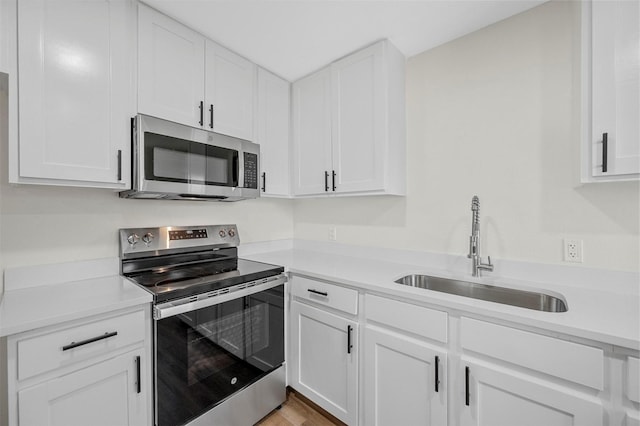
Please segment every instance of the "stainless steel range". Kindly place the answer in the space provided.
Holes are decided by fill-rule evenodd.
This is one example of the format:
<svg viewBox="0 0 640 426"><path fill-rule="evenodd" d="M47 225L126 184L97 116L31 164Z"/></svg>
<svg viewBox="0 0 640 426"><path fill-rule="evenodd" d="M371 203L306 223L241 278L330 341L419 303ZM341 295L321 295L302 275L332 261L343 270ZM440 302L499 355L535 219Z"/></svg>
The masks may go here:
<svg viewBox="0 0 640 426"><path fill-rule="evenodd" d="M237 258L239 238L236 225L200 226L120 229L121 273L153 294L154 302L153 312L154 350L155 425L159 426L192 425L251 425L285 401L284 338L284 284L286 280L283 267Z"/></svg>

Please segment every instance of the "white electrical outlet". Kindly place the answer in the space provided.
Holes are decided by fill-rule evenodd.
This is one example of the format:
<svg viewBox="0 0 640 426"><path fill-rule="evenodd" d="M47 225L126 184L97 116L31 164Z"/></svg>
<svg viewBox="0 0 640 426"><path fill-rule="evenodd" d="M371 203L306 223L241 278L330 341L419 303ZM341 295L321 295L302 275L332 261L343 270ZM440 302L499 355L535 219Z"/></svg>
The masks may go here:
<svg viewBox="0 0 640 426"><path fill-rule="evenodd" d="M328 239L331 241L336 241L337 239L337 232L336 227L330 227L328 231Z"/></svg>
<svg viewBox="0 0 640 426"><path fill-rule="evenodd" d="M583 241L576 239L564 239L564 261L566 262L583 263Z"/></svg>

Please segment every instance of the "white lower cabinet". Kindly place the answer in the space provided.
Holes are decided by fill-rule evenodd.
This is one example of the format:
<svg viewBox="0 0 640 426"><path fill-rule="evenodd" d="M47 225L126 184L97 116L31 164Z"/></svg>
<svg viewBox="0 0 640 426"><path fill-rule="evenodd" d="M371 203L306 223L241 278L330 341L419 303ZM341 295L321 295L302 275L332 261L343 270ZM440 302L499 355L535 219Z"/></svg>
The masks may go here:
<svg viewBox="0 0 640 426"><path fill-rule="evenodd" d="M138 385L139 364L144 357L143 351L139 349L113 358L84 369L46 381L18 392L18 416L20 426L84 426L143 425L147 424L147 410L145 406L147 400Z"/></svg>
<svg viewBox="0 0 640 426"><path fill-rule="evenodd" d="M358 323L334 313L292 300L290 317L291 335L290 385L305 396L340 420L350 425L357 425L358 344Z"/></svg>
<svg viewBox="0 0 640 426"><path fill-rule="evenodd" d="M289 385L348 425L373 426L419 425L440 426L640 426L640 364L637 351L541 330L536 330L487 317L475 318L464 312L449 310L436 304L425 306L409 299L397 300L392 296L369 294L366 289L357 290L334 283L294 275L291 280ZM362 348L358 350L358 329L363 330L360 341Z"/></svg>
<svg viewBox="0 0 640 426"><path fill-rule="evenodd" d="M145 305L126 310L78 320L8 336L6 340L8 417L0 417L12 426L149 426L152 418L151 350L150 337L151 320L149 306Z"/></svg>
<svg viewBox="0 0 640 426"><path fill-rule="evenodd" d="M380 426L387 425L447 425L446 352L436 349L425 343L407 336L374 327L366 326L364 340L364 424Z"/></svg>
<svg viewBox="0 0 640 426"><path fill-rule="evenodd" d="M541 426L564 426L568 425L583 426L597 426L603 424L603 406L599 399L567 387L560 386L540 380L532 375L521 374L513 370L502 368L497 365L488 365L463 358L464 373L459 375L458 389L465 391L457 393L458 404L463 407L460 424L464 426Z"/></svg>

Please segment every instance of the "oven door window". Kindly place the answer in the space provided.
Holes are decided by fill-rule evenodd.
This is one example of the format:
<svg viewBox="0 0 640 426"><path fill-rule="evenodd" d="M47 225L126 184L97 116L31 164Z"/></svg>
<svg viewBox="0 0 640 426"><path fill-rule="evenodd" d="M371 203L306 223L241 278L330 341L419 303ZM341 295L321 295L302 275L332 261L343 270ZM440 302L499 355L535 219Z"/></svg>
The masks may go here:
<svg viewBox="0 0 640 426"><path fill-rule="evenodd" d="M146 132L144 137L145 161L144 167L145 179L150 180L206 185L237 187L239 174L238 167L239 156L237 150L229 149L152 133Z"/></svg>
<svg viewBox="0 0 640 426"><path fill-rule="evenodd" d="M284 286L280 285L271 289L202 309L156 321L156 345L157 351L156 374L157 399L156 404L158 426L180 425L204 413L225 399L281 365L284 361Z"/></svg>

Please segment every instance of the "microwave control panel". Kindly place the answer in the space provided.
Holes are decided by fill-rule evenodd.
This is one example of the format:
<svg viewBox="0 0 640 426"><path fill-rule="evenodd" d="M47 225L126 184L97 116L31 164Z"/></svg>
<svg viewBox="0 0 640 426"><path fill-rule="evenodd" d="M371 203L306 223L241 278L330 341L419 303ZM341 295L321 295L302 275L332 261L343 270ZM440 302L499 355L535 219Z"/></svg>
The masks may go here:
<svg viewBox="0 0 640 426"><path fill-rule="evenodd" d="M244 152L244 188L258 189L258 158L257 154Z"/></svg>

